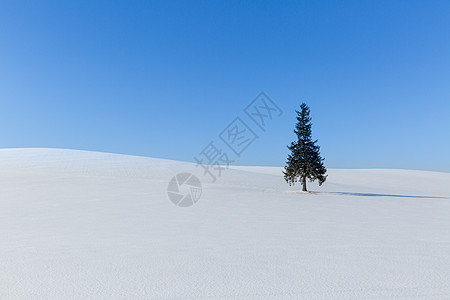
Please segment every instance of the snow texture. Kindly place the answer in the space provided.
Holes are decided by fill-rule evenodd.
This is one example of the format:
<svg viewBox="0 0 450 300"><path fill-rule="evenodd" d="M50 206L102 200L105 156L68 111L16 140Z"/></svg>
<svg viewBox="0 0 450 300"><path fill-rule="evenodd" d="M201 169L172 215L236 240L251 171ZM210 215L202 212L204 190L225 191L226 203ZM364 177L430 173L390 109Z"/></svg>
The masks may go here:
<svg viewBox="0 0 450 300"><path fill-rule="evenodd" d="M321 187L309 183L310 193L299 193L300 186L289 187L283 179L280 167L236 167L225 171L215 184L195 164L159 159L73 150L45 149L0 149L0 299L310 299L450 299L450 173L403 170L329 170L327 182ZM203 188L200 200L192 207L178 207L169 200L167 192L168 183L174 175L184 172L194 173L200 180Z"/></svg>

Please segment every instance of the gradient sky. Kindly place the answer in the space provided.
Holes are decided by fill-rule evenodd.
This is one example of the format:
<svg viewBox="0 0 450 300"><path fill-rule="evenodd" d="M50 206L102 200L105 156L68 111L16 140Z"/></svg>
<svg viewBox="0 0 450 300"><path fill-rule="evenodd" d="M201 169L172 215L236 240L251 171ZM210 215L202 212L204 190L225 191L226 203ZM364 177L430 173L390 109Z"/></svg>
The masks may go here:
<svg viewBox="0 0 450 300"><path fill-rule="evenodd" d="M211 141L219 140L217 135L237 116L248 122L242 109L262 91L266 92L285 113L271 121L266 132L253 128L259 138L238 158L228 151L237 164L283 166L288 152L285 146L294 139L295 111L303 101L310 105L313 122L313 134L319 141L328 168L399 168L450 171L450 1L151 1L8 1L0 1L0 148L35 147L69 148L139 155L190 161Z"/></svg>

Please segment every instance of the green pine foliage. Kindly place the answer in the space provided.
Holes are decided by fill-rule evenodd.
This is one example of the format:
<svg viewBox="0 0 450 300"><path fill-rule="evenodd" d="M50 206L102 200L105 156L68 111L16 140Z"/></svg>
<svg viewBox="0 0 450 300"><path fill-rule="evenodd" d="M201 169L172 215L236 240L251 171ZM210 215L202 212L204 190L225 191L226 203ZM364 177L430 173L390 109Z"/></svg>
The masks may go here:
<svg viewBox="0 0 450 300"><path fill-rule="evenodd" d="M296 182L301 182L303 187L302 191L307 191L306 184L306 180L308 179L312 181L318 180L320 186L324 183L327 177L326 173L327 171L323 163L323 159L320 155L320 148L317 144L316 146L317 140L312 140L311 122L310 111L309 107L303 102L300 107L301 111L296 110L297 116L297 123L294 132L297 137L297 141L293 142L287 147L291 152L288 156L284 173L284 178L289 185L292 185Z"/></svg>

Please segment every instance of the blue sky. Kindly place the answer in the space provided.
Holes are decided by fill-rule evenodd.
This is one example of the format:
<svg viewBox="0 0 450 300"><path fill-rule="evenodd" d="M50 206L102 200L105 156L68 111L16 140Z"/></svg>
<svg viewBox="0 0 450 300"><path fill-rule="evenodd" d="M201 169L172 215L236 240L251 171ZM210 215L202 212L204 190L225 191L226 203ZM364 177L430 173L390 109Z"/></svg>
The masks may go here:
<svg viewBox="0 0 450 300"><path fill-rule="evenodd" d="M242 109L262 91L266 92L285 113L271 121L266 132L253 128L259 137L239 158L230 154L237 164L283 166L287 153L286 145L294 139L295 111L303 101L310 105L313 122L313 134L319 141L328 168L400 168L450 171L450 20L450 1L445 1L179 1L0 1L0 148L49 147L80 149L149 156L190 161L211 141L219 141L218 134L238 115L251 126Z"/></svg>

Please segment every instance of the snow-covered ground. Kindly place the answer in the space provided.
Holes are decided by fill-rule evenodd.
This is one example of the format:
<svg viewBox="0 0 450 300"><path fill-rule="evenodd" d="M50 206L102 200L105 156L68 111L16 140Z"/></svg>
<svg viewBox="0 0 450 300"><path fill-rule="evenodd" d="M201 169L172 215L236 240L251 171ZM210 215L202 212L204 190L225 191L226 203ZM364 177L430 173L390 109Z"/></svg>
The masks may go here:
<svg viewBox="0 0 450 300"><path fill-rule="evenodd" d="M330 170L327 182L321 187L310 183L310 194L294 192L301 186L289 187L282 179L281 168L263 167L236 167L226 171L214 184L193 164L160 159L70 150L44 149L0 149L0 299L378 299L450 299L450 173L402 170ZM174 205L168 198L167 189L170 179L180 172L192 172L201 180L203 187L202 197L194 206L183 208Z"/></svg>

